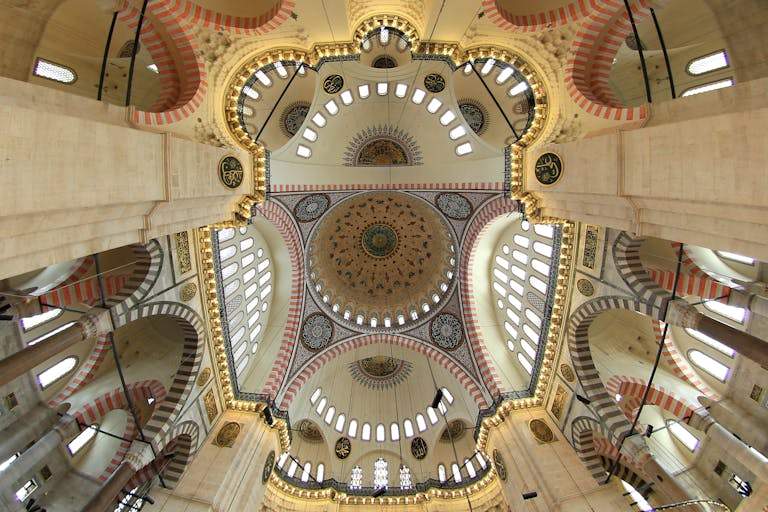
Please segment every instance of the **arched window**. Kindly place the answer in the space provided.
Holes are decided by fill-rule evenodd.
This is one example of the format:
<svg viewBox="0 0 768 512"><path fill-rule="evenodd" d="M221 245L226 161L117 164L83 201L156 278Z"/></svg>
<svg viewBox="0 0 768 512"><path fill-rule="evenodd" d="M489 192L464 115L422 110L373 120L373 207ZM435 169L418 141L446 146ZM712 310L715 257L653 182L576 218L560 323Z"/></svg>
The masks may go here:
<svg viewBox="0 0 768 512"><path fill-rule="evenodd" d="M522 235L516 234L513 237L513 239L514 243L522 247L527 248L529 247L530 241L528 237Z"/></svg>
<svg viewBox="0 0 768 512"><path fill-rule="evenodd" d="M238 268L238 264L237 262L233 262L222 269L222 279L225 280L234 275Z"/></svg>
<svg viewBox="0 0 768 512"><path fill-rule="evenodd" d="M536 353L535 349L524 339L520 337L519 341L521 346L525 352L532 360L535 359Z"/></svg>
<svg viewBox="0 0 768 512"><path fill-rule="evenodd" d="M241 263L244 268L248 266L254 262L255 260L255 256L252 252L241 259ZM255 269L254 271L254 276L255 274Z"/></svg>
<svg viewBox="0 0 768 512"><path fill-rule="evenodd" d="M526 309L525 314L526 318L537 327L541 328L542 321L540 317L530 309Z"/></svg>
<svg viewBox="0 0 768 512"><path fill-rule="evenodd" d="M376 428L376 441L379 442L384 442L386 437L385 434L385 428L383 424L378 424Z"/></svg>
<svg viewBox="0 0 768 512"><path fill-rule="evenodd" d="M351 473L349 486L348 486L350 490L358 490L362 488L363 473L362 469L359 465L355 465L352 469Z"/></svg>
<svg viewBox="0 0 768 512"><path fill-rule="evenodd" d="M255 76L258 80L263 86L268 87L272 85L272 81L268 76L263 70L259 69L260 70L256 71Z"/></svg>
<svg viewBox="0 0 768 512"><path fill-rule="evenodd" d="M548 276L550 271L550 267L543 262L537 259L534 259L530 262L533 269L545 276Z"/></svg>
<svg viewBox="0 0 768 512"><path fill-rule="evenodd" d="M25 332L30 330L44 323L51 321L59 316L63 313L63 309L52 309L40 314L23 318L21 320L22 327Z"/></svg>
<svg viewBox="0 0 768 512"><path fill-rule="evenodd" d="M316 480L321 483L324 479L324 465L323 463L319 463L316 469Z"/></svg>
<svg viewBox="0 0 768 512"><path fill-rule="evenodd" d="M716 254L722 258L730 260L747 265L753 266L755 263L755 259L750 257L744 256L740 254L726 251L716 251Z"/></svg>
<svg viewBox="0 0 768 512"><path fill-rule="evenodd" d="M68 322L54 329L47 333L32 340L27 343L27 346L32 346L44 341L63 331L67 329L75 324L75 322Z"/></svg>
<svg viewBox="0 0 768 512"><path fill-rule="evenodd" d="M544 295L546 295L547 291L547 284L543 281L537 277L532 275L529 279L530 284L538 291Z"/></svg>
<svg viewBox="0 0 768 512"><path fill-rule="evenodd" d="M260 316L261 312L257 310L249 317L248 322L248 327L251 328L259 321Z"/></svg>
<svg viewBox="0 0 768 512"><path fill-rule="evenodd" d="M552 253L552 247L549 245L536 241L538 242L534 242L533 247L534 251L543 256L551 259Z"/></svg>
<svg viewBox="0 0 768 512"><path fill-rule="evenodd" d="M720 50L712 53L692 59L686 66L686 71L691 75L696 76L700 75L728 67L729 63L725 50Z"/></svg>
<svg viewBox="0 0 768 512"><path fill-rule="evenodd" d="M416 420L417 426L419 431L422 432L426 431L427 427L427 425L424 416L420 413L419 412L416 416Z"/></svg>
<svg viewBox="0 0 768 512"><path fill-rule="evenodd" d="M269 267L270 263L270 259L267 258L259 263L257 266L257 270L260 274L262 272Z"/></svg>
<svg viewBox="0 0 768 512"><path fill-rule="evenodd" d="M70 372L76 367L78 360L76 357L67 357L40 373L37 377L40 385L42 389L45 389L52 384Z"/></svg>
<svg viewBox="0 0 768 512"><path fill-rule="evenodd" d="M407 466L401 464L400 468L399 473L400 488L404 490L408 490L412 489L412 479L411 475L410 470Z"/></svg>
<svg viewBox="0 0 768 512"><path fill-rule="evenodd" d="M35 62L33 74L36 76L65 84L69 84L74 83L77 79L77 75L72 68L38 57Z"/></svg>
<svg viewBox="0 0 768 512"><path fill-rule="evenodd" d="M530 362L525 358L522 353L518 352L517 355L518 360L528 374L532 374L532 366Z"/></svg>
<svg viewBox="0 0 768 512"><path fill-rule="evenodd" d="M332 421L335 414L335 408L336 407L332 406L327 409L324 419L324 420L326 424L330 425Z"/></svg>
<svg viewBox="0 0 768 512"><path fill-rule="evenodd" d="M241 251L245 251L251 248L254 244L254 238L250 237L240 241L240 249Z"/></svg>
<svg viewBox="0 0 768 512"><path fill-rule="evenodd" d="M453 396L447 388L443 387L442 389L441 387L444 396L448 402L448 404L452 404L454 400Z"/></svg>
<svg viewBox="0 0 768 512"><path fill-rule="evenodd" d="M246 312L249 313L258 307L259 302L259 298L257 297L247 303L246 308Z"/></svg>
<svg viewBox="0 0 768 512"><path fill-rule="evenodd" d="M336 420L335 429L338 432L343 432L345 421L345 416L344 414L340 414Z"/></svg>
<svg viewBox="0 0 768 512"><path fill-rule="evenodd" d="M508 284L513 291L520 296L522 296L524 292L524 288L522 285L511 279L510 279Z"/></svg>
<svg viewBox="0 0 768 512"><path fill-rule="evenodd" d="M366 423L364 423L362 427L362 431L361 436L362 440L367 441L371 440L371 428L370 424Z"/></svg>
<svg viewBox="0 0 768 512"><path fill-rule="evenodd" d="M473 464L472 464L471 460L467 459L465 459L464 464L468 474L470 478L474 478L476 476L476 472Z"/></svg>
<svg viewBox="0 0 768 512"><path fill-rule="evenodd" d="M258 289L258 284L256 283L251 284L253 285L248 286L245 290L244 294L246 299L248 298L255 293Z"/></svg>
<svg viewBox="0 0 768 512"><path fill-rule="evenodd" d="M708 355L696 350L691 350L687 352L689 358L692 363L720 381L725 382L729 375L729 368L725 365L714 359Z"/></svg>
<svg viewBox="0 0 768 512"><path fill-rule="evenodd" d="M310 399L311 404L315 404L319 398L322 392L321 388L317 388L311 396Z"/></svg>
<svg viewBox="0 0 768 512"><path fill-rule="evenodd" d="M512 274L516 277L522 281L524 281L527 274L525 270L515 265L512 265Z"/></svg>
<svg viewBox="0 0 768 512"><path fill-rule="evenodd" d="M397 423L392 423L390 426L390 437L392 441L397 441L400 439L400 435L399 426Z"/></svg>
<svg viewBox="0 0 768 512"><path fill-rule="evenodd" d="M522 302L517 298L510 294L507 298L507 301L520 312L522 309Z"/></svg>
<svg viewBox="0 0 768 512"><path fill-rule="evenodd" d="M453 481L458 483L462 481L462 476L458 464L454 463L452 465L452 471Z"/></svg>
<svg viewBox="0 0 768 512"><path fill-rule="evenodd" d="M532 328L526 324L526 325L522 326L525 333L534 344L538 345L539 341L539 334Z"/></svg>
<svg viewBox="0 0 768 512"><path fill-rule="evenodd" d="M438 417L436 411L431 407L427 407L426 412L431 424L435 425L438 421Z"/></svg>
<svg viewBox="0 0 768 512"><path fill-rule="evenodd" d="M486 461L484 457L480 452L476 452L475 457L482 469L485 469L487 465Z"/></svg>
<svg viewBox="0 0 768 512"><path fill-rule="evenodd" d="M249 356L245 356L238 364L236 368L236 371L237 375L241 375L244 371L247 366L249 360Z"/></svg>
<svg viewBox="0 0 768 512"><path fill-rule="evenodd" d="M504 327L508 334L509 333L513 338L517 338L518 333L517 332L517 331L510 323L505 321L504 323Z"/></svg>
<svg viewBox="0 0 768 512"><path fill-rule="evenodd" d="M517 261L524 265L527 265L528 261L528 255L518 250L514 250L512 254L512 257Z"/></svg>
<svg viewBox="0 0 768 512"><path fill-rule="evenodd" d="M681 97L685 97L730 87L734 85L734 82L732 78L728 78L726 79L720 80L697 86L686 89L681 95Z"/></svg>
<svg viewBox="0 0 768 512"><path fill-rule="evenodd" d="M709 310L717 314L739 323L743 323L746 315L746 309L726 304L716 301L708 301L704 303L704 307Z"/></svg>
<svg viewBox="0 0 768 512"><path fill-rule="evenodd" d="M446 472L445 467L443 464L439 464L438 467L438 478L440 482L444 482L446 479Z"/></svg>
<svg viewBox="0 0 768 512"><path fill-rule="evenodd" d="M554 229L552 225L542 224L535 224L534 227L534 232L539 235L548 238L553 238L554 233Z"/></svg>
<svg viewBox="0 0 768 512"><path fill-rule="evenodd" d="M238 289L240 285L240 281L237 279L235 279L224 287L223 293L225 298L230 296Z"/></svg>
<svg viewBox="0 0 768 512"><path fill-rule="evenodd" d="M311 462L306 462L303 468L303 471L301 477L301 481L306 483L309 479L311 472Z"/></svg>
<svg viewBox="0 0 768 512"><path fill-rule="evenodd" d="M296 461L295 460L291 460L287 474L290 477L294 477L295 474L297 469L298 469L298 465Z"/></svg>
<svg viewBox="0 0 768 512"><path fill-rule="evenodd" d="M497 264L506 270L510 269L509 268L509 262L507 259L500 256L496 256L495 260Z"/></svg>
<svg viewBox="0 0 768 512"><path fill-rule="evenodd" d="M232 337L231 335L230 341L231 345L233 345L242 338L245 333L245 327L243 326L238 329Z"/></svg>
<svg viewBox="0 0 768 512"><path fill-rule="evenodd" d="M513 324L518 325L520 324L520 320L519 316L515 313L510 308L506 308L506 314L509 319Z"/></svg>
<svg viewBox="0 0 768 512"><path fill-rule="evenodd" d="M316 412L319 414L322 414L322 412L327 404L327 398L323 397L318 404L316 408Z"/></svg>
<svg viewBox="0 0 768 512"><path fill-rule="evenodd" d="M374 463L374 476L373 483L375 489L386 488L388 487L388 465L387 461L380 457Z"/></svg>
<svg viewBox="0 0 768 512"><path fill-rule="evenodd" d="M691 336L705 344L726 355L730 357L734 357L736 353L734 350L718 341L696 330L689 328L685 328L685 331Z"/></svg>
<svg viewBox="0 0 768 512"><path fill-rule="evenodd" d="M349 437L354 438L356 437L358 428L358 421L355 419L351 419L349 423L348 429L348 433Z"/></svg>
<svg viewBox="0 0 768 512"><path fill-rule="evenodd" d="M94 424L87 427L71 440L67 444L67 448L70 454L74 455L77 453L93 439L94 439L98 431L98 424Z"/></svg>
<svg viewBox="0 0 768 512"><path fill-rule="evenodd" d="M222 261L223 262L232 257L236 254L237 249L234 245L230 245L225 248L221 249L219 254L221 262Z"/></svg>
<svg viewBox="0 0 768 512"><path fill-rule="evenodd" d="M405 437L408 438L413 437L414 433L413 425L410 419L405 419L404 422L403 426L404 432Z"/></svg>
<svg viewBox="0 0 768 512"><path fill-rule="evenodd" d="M237 314L233 316L229 322L229 325L230 329L237 327L239 324L243 319L245 315L243 311L241 311L237 313Z"/></svg>
<svg viewBox="0 0 768 512"><path fill-rule="evenodd" d="M283 452L278 459L277 464L278 467L281 468L283 467L285 463L289 456L289 452Z"/></svg>
<svg viewBox="0 0 768 512"><path fill-rule="evenodd" d="M691 433L683 426L679 423L668 419L667 426L671 434L676 438L691 451L694 451L697 447L699 443L698 438Z"/></svg>
<svg viewBox="0 0 768 512"><path fill-rule="evenodd" d="M247 346L248 345L244 342L237 346L237 347L233 352L233 358L235 361L239 361L240 359L245 353Z"/></svg>

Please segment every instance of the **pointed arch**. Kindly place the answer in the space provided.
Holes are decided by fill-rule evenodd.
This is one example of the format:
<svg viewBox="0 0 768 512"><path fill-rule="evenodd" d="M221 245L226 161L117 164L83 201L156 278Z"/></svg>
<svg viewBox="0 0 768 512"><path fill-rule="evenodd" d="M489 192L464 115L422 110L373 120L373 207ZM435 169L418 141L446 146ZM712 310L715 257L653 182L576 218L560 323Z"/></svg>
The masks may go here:
<svg viewBox="0 0 768 512"><path fill-rule="evenodd" d="M460 244L461 249L459 275L460 299L466 329L470 346L481 374L489 392L494 396L500 392L500 380L491 362L491 358L486 346L478 319L475 303L474 277L472 272L479 242L495 220L502 216L519 211L519 203L501 194L499 196L487 202L477 209L472 218Z"/></svg>
<svg viewBox="0 0 768 512"><path fill-rule="evenodd" d="M165 399L156 409L144 429L157 451L162 450L164 439L181 412L183 406L190 393L197 375L200 369L204 348L204 342L205 338L202 320L196 312L187 306L174 302L150 302L133 309L128 312L122 325L135 320L156 316L163 316L171 318L176 321L183 333L183 345L181 361Z"/></svg>
<svg viewBox="0 0 768 512"><path fill-rule="evenodd" d="M316 356L306 364L304 368L287 383L285 392L280 401L280 408L285 410L289 408L297 392L320 368L343 353L356 350L361 347L374 344L394 345L406 348L425 355L446 369L467 391L481 409L490 405L478 384L462 367L440 351L419 340L402 335L377 333L346 340L342 343L338 343Z"/></svg>

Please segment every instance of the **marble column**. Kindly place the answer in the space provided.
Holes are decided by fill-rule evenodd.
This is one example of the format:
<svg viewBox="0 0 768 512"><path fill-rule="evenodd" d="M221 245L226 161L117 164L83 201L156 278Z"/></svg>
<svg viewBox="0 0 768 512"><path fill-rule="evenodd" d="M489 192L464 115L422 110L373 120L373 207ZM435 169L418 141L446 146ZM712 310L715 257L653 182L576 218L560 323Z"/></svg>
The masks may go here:
<svg viewBox="0 0 768 512"><path fill-rule="evenodd" d="M697 398L701 404L709 409L709 413L716 423L727 431L733 438L728 444L751 458L761 459L753 452L749 451L745 444L747 443L764 454L768 453L768 434L762 421L746 411L740 406L727 398L718 402L713 401L705 397ZM731 433L738 435L742 442L735 438ZM767 467L762 471L768 471Z"/></svg>
<svg viewBox="0 0 768 512"><path fill-rule="evenodd" d="M90 500L82 510L82 512L111 512L114 508L115 503L118 499L121 491L128 483L135 473L154 461L154 455L149 444L135 440L132 444L125 458L100 489L96 495Z"/></svg>
<svg viewBox="0 0 768 512"><path fill-rule="evenodd" d="M95 315L86 317L78 321L74 325L39 343L24 348L0 361L0 386L7 384L47 360L66 350L74 344L97 335L113 331L109 311L103 311Z"/></svg>
<svg viewBox="0 0 768 512"><path fill-rule="evenodd" d="M768 366L768 342L716 320L701 313L682 299L678 299L669 303L665 321L670 324L685 328L692 328L713 338L728 346L743 356L756 362L762 366Z"/></svg>

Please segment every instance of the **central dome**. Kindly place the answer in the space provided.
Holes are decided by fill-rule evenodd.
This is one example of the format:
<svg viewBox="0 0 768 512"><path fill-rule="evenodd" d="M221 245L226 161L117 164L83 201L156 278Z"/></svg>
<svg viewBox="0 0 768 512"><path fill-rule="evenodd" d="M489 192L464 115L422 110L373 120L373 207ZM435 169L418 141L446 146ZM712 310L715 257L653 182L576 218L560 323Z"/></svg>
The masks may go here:
<svg viewBox="0 0 768 512"><path fill-rule="evenodd" d="M308 266L311 290L322 307L339 321L363 330L388 331L401 330L430 316L449 290L454 277L455 247L450 229L436 209L421 198L401 192L364 192L345 199L332 208L319 223L310 238L308 249Z"/></svg>

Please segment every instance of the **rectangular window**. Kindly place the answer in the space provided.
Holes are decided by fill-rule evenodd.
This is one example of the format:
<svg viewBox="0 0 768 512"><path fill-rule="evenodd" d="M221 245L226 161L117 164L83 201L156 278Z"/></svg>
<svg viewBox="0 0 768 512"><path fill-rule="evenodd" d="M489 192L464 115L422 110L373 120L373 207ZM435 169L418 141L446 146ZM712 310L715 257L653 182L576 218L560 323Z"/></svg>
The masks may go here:
<svg viewBox="0 0 768 512"><path fill-rule="evenodd" d="M26 501L31 495L38 487L38 485L35 479L31 479L15 492L17 499L22 502Z"/></svg>

